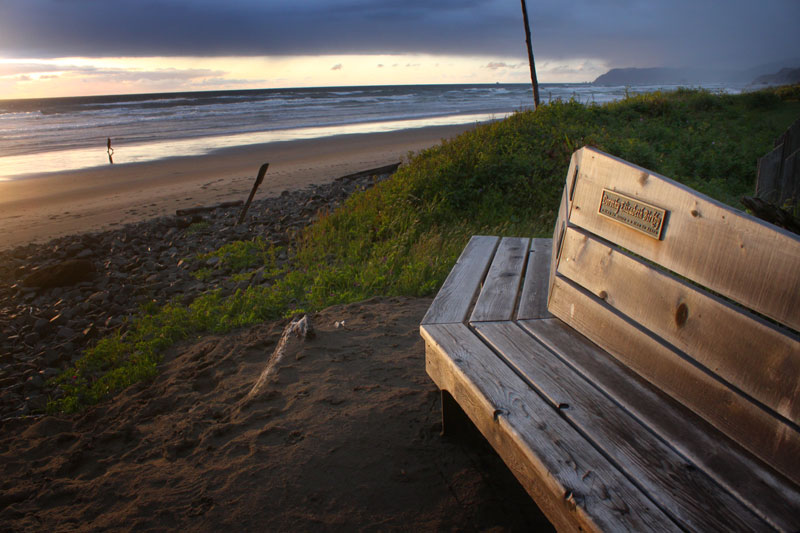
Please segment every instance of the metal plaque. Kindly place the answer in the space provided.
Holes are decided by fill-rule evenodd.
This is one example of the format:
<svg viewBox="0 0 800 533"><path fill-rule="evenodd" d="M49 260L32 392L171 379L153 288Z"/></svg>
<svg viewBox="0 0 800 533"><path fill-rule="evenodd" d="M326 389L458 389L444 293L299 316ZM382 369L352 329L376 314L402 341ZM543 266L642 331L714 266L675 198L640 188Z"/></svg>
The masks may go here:
<svg viewBox="0 0 800 533"><path fill-rule="evenodd" d="M599 214L626 225L660 241L667 211L657 207L603 188L599 209Z"/></svg>

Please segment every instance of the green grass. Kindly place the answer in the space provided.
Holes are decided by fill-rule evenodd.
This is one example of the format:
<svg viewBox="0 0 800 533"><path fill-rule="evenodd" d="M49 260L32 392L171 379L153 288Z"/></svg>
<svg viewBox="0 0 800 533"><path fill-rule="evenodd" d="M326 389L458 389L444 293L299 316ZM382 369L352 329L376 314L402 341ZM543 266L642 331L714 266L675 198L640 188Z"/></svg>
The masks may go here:
<svg viewBox="0 0 800 533"><path fill-rule="evenodd" d="M255 323L379 295L433 296L471 234L477 233L543 237L551 234L571 152L588 144L686 184L714 198L739 208L739 197L753 193L757 159L771 149L774 140L800 114L799 89L792 87L734 96L691 90L640 95L602 106L580 104L574 101L557 102L470 131L437 147L419 153L391 179L350 197L340 210L323 215L303 232L290 250L277 250L260 239L232 243L192 260L207 262L212 256L221 258L214 267L204 267L194 273L197 280L209 279L212 268L224 268L239 280L248 279L258 267L272 283L247 288L223 299L217 291L203 295L186 307L176 302L143 310L124 334L103 339L56 380L64 394L48 404L49 411L74 411L99 401L133 383L155 376L165 349L179 341L210 332L220 333ZM275 261L281 251L288 254L289 263Z"/></svg>

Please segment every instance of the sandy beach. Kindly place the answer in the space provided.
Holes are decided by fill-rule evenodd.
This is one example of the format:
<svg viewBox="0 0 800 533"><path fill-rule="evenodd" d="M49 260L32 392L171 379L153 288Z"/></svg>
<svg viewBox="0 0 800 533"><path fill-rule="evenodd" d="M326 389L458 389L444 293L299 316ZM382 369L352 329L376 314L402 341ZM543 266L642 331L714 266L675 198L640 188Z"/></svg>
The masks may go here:
<svg viewBox="0 0 800 533"><path fill-rule="evenodd" d="M115 229L125 224L174 213L176 209L246 199L261 163L270 162L269 171L257 194L256 199L280 194L283 190L301 188L313 183L324 183L344 175L402 161L409 154L435 145L472 127L465 125L438 126L381 133L343 135L318 139L290 141L225 149L203 156L171 158L154 162L108 166L0 182L0 251L32 242L44 242L58 236Z"/></svg>
<svg viewBox="0 0 800 533"><path fill-rule="evenodd" d="M424 372L424 344L418 333L419 322L430 303L430 299L391 298L332 307L310 317L317 335L304 341L293 339L256 397L248 395L268 361L287 321L269 322L223 336L211 336L169 349L159 376L151 382L134 385L107 402L76 415L13 420L0 424L0 531L289 531L549 531L550 525L495 453L478 435L440 436L439 392Z"/></svg>

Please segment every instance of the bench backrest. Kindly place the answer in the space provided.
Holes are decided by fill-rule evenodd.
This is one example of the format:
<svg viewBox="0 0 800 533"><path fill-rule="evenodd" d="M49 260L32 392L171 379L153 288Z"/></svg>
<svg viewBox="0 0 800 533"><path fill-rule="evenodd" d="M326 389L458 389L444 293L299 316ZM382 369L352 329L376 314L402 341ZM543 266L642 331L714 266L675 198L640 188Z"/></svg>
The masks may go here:
<svg viewBox="0 0 800 533"><path fill-rule="evenodd" d="M592 148L584 148L573 154L554 235L548 310L605 349L625 365L693 411L792 480L800 485L800 304L800 238L726 206L673 181Z"/></svg>

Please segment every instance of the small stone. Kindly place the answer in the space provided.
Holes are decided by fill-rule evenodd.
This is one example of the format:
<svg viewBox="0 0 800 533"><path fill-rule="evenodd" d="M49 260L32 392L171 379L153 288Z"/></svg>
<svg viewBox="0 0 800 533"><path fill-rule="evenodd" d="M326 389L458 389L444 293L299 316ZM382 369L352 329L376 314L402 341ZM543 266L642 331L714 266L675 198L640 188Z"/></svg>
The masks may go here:
<svg viewBox="0 0 800 533"><path fill-rule="evenodd" d="M43 363L49 367L54 366L63 360L61 353L54 349L46 349L42 358Z"/></svg>
<svg viewBox="0 0 800 533"><path fill-rule="evenodd" d="M55 368L45 368L44 370L40 371L40 375L44 378L43 379L47 380L60 374L59 370Z"/></svg>
<svg viewBox="0 0 800 533"><path fill-rule="evenodd" d="M40 336L45 334L51 329L50 321L46 320L42 318L38 318L35 322L33 327L35 332L39 333Z"/></svg>
<svg viewBox="0 0 800 533"><path fill-rule="evenodd" d="M64 339L68 339L74 337L76 333L73 329L65 326L60 326L57 332L57 337Z"/></svg>
<svg viewBox="0 0 800 533"><path fill-rule="evenodd" d="M26 404L31 411L43 411L47 406L47 397L44 395L32 395L26 398Z"/></svg>
<svg viewBox="0 0 800 533"><path fill-rule="evenodd" d="M36 373L28 378L26 382L26 384L34 387L40 387L44 384L44 380L42 376L40 374Z"/></svg>

